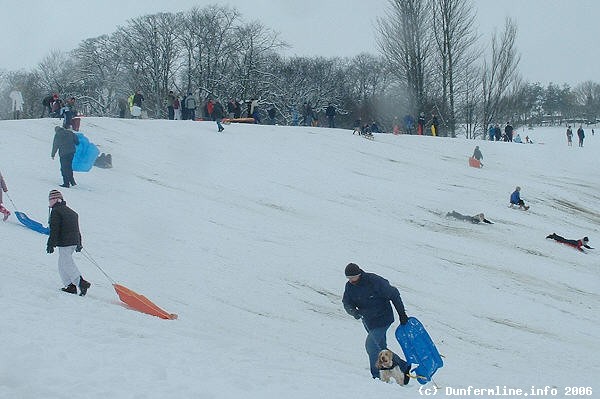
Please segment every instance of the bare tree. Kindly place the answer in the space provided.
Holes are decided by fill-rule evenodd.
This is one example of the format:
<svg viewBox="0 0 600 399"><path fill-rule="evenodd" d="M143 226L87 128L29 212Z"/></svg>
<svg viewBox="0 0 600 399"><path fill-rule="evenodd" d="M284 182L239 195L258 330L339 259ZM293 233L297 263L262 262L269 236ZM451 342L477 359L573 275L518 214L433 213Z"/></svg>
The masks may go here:
<svg viewBox="0 0 600 399"><path fill-rule="evenodd" d="M492 38L490 59L484 61L481 78L482 80L482 126L485 130L493 120L502 114L502 102L513 84L517 82L517 70L520 58L515 46L515 42L517 34L517 27L514 21L507 17L505 23L504 32L500 38L494 33Z"/></svg>
<svg viewBox="0 0 600 399"><path fill-rule="evenodd" d="M270 91L271 81L271 76L268 61L277 51L287 46L287 44L279 39L279 34L266 27L258 21L255 21L238 27L236 34L241 40L239 51L234 65L232 71L239 84L238 91L241 99L248 99L252 97L260 99L264 93Z"/></svg>
<svg viewBox="0 0 600 399"><path fill-rule="evenodd" d="M586 81L577 86L574 91L576 102L585 118L587 119L588 123L595 123L598 115L600 115L600 84L590 81Z"/></svg>
<svg viewBox="0 0 600 399"><path fill-rule="evenodd" d="M42 60L36 69L40 79L40 85L49 92L55 92L62 96L72 94L73 92L73 86L76 80L73 75L73 60L67 53L57 50L53 50Z"/></svg>
<svg viewBox="0 0 600 399"><path fill-rule="evenodd" d="M468 80L464 79L464 74L472 63L479 57L479 53L475 48L475 44L478 38L475 32L475 9L470 0L432 0L434 37L437 51L434 63L438 72L436 82L441 85L442 100L441 109L452 137L455 137L455 127L456 123L455 110L456 93L460 84L470 84Z"/></svg>
<svg viewBox="0 0 600 399"><path fill-rule="evenodd" d="M124 46L128 68L133 71L136 85L136 89L142 90L146 99L147 109L152 110L155 117L161 117L165 112L164 102L172 80L179 50L177 41L179 26L177 16L169 13L161 13L139 17L129 21L126 27L119 28L116 38Z"/></svg>
<svg viewBox="0 0 600 399"><path fill-rule="evenodd" d="M78 95L79 105L87 108L87 112L99 116L110 115L115 110L118 97L127 97L127 65L125 61L125 50L113 36L105 35L95 38L84 40L72 53L75 60L75 76L82 82L80 91Z"/></svg>
<svg viewBox="0 0 600 399"><path fill-rule="evenodd" d="M379 112L380 106L378 99L383 97L388 89L391 85L389 71L383 58L374 56L365 52L356 56L350 60L345 80L355 104L354 111L356 119L360 118L366 120L381 119L381 115Z"/></svg>
<svg viewBox="0 0 600 399"><path fill-rule="evenodd" d="M236 32L237 27L241 21L239 11L228 7L212 5L201 9L195 8L182 16L182 24L179 38L184 51L183 62L185 69L183 83L185 92L201 92L200 97L210 96L217 97L221 96L228 92L232 81L231 69L238 51L242 43Z"/></svg>
<svg viewBox="0 0 600 399"><path fill-rule="evenodd" d="M382 54L390 65L390 69L395 75L408 94L413 113L424 109L426 102L426 90L431 50L431 8L428 0L389 0L390 7L388 11L387 16L378 20L378 33L377 42Z"/></svg>

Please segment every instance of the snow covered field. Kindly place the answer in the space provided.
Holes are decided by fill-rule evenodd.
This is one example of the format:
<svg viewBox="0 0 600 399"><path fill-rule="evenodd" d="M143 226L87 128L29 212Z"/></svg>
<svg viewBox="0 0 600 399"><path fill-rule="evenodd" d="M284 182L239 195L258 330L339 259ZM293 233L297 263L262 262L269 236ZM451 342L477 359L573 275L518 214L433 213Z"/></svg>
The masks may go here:
<svg viewBox="0 0 600 399"><path fill-rule="evenodd" d="M584 254L544 238L553 231L569 238L590 237L590 246L600 247L600 143L588 128L584 147L567 147L563 128L524 130L537 144L493 143L460 139L382 135L369 142L347 130L301 127L230 125L219 135L213 122L84 118L80 130L104 152L112 154L114 168L74 174L79 186L62 190L58 159L49 158L56 119L0 121L1 169L16 207L46 225L48 190L60 188L69 206L79 213L84 248L112 279L144 295L180 319L169 322L122 307L108 279L81 254L74 254L80 270L92 286L85 298L61 293L56 254L46 255L46 237L23 227L14 216L0 225L2 325L0 331L0 398L28 399L69 398L334 398L419 397L424 393L414 379L407 388L371 380L364 345L364 327L343 311L344 266L350 261L383 276L400 289L408 314L422 320L446 361L434 378L442 388L437 397L449 396L448 388L554 388L564 398L569 387L591 387L598 396L600 248ZM473 225L444 217L451 210L467 214L483 212L494 225ZM508 197L517 184L531 209L527 212L508 208ZM484 169L468 168L467 158L478 144L484 156ZM397 322L388 331L388 346L401 354L393 335ZM4 203L11 211L15 209L5 194Z"/></svg>

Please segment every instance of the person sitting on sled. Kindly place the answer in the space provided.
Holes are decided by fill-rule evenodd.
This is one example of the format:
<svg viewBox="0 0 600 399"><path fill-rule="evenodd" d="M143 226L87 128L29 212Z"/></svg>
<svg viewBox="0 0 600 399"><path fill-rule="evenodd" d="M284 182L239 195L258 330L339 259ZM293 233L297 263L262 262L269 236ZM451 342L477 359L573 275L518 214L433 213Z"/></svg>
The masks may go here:
<svg viewBox="0 0 600 399"><path fill-rule="evenodd" d="M9 210L4 207L2 197L2 193L8 191L7 186L1 172L0 173L0 214L1 212L4 216L3 217L3 221L6 221L10 215L11 214Z"/></svg>
<svg viewBox="0 0 600 399"><path fill-rule="evenodd" d="M511 194L510 199L510 206L517 205L519 206L519 209L528 210L529 208L530 207L525 205L523 200L520 197L520 189L521 189L518 185L515 189L515 191Z"/></svg>
<svg viewBox="0 0 600 399"><path fill-rule="evenodd" d="M554 233L547 236L546 239L553 239L558 242L569 245L582 252L584 252L583 248L590 249L594 249L588 245L589 241L587 236L579 240L567 239Z"/></svg>

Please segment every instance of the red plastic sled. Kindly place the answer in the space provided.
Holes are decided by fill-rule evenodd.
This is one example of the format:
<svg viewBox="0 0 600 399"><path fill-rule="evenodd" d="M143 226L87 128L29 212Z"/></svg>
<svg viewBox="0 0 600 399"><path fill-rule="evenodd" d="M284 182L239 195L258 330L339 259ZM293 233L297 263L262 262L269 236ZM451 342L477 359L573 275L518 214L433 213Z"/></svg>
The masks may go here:
<svg viewBox="0 0 600 399"><path fill-rule="evenodd" d="M162 309L145 297L126 287L115 283L113 286L121 301L128 305L130 307L140 312L166 319L173 320L178 318L177 314L171 314Z"/></svg>
<svg viewBox="0 0 600 399"><path fill-rule="evenodd" d="M482 166L480 161L472 157L469 157L469 166L477 168L481 168Z"/></svg>

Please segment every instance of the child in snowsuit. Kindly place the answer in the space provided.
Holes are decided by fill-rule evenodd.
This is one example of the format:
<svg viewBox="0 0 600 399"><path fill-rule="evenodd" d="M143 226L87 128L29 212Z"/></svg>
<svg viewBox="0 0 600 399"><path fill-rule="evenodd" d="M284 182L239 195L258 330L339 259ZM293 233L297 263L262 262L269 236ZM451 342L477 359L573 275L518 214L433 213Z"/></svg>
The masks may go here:
<svg viewBox="0 0 600 399"><path fill-rule="evenodd" d="M510 199L510 204L511 208L514 205L518 205L520 209L528 210L529 208L530 207L525 205L523 200L520 197L520 188L518 185L515 189L515 191L511 194Z"/></svg>
<svg viewBox="0 0 600 399"><path fill-rule="evenodd" d="M49 207L51 210L49 221L49 225L50 231L47 243L47 253L52 254L57 246L59 251L58 266L59 274L65 287L60 290L73 294L77 294L77 286L80 290L80 296L85 296L91 284L83 278L72 257L74 251L79 252L83 249L78 222L78 214L67 206L61 193L57 190L51 190L49 194Z"/></svg>
<svg viewBox="0 0 600 399"><path fill-rule="evenodd" d="M4 207L2 197L2 193L8 191L7 186L3 177L1 173L0 174L0 214L1 212L4 216L3 217L3 221L6 221L10 215L10 211Z"/></svg>
<svg viewBox="0 0 600 399"><path fill-rule="evenodd" d="M553 239L558 242L569 245L582 252L584 252L583 247L589 249L594 249L588 245L589 240L588 237L583 237L582 239L578 240L567 239L554 233L547 236L546 239Z"/></svg>

